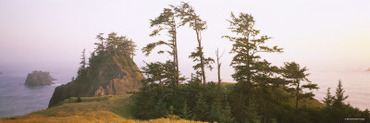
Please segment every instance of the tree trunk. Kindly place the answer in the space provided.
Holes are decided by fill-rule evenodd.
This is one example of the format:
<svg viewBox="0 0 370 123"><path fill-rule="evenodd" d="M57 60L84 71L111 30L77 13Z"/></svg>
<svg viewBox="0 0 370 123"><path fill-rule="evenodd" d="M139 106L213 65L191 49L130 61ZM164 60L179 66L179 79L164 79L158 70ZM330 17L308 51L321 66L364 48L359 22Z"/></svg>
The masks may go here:
<svg viewBox="0 0 370 123"><path fill-rule="evenodd" d="M203 84L205 85L206 83L206 79L204 65L204 57L202 49L201 40L201 35L199 30L197 29L195 29L197 37L199 52L201 54L199 54L201 65L201 72L203 80ZM197 21L194 22L197 23Z"/></svg>
<svg viewBox="0 0 370 123"><path fill-rule="evenodd" d="M172 33L175 33L171 36L173 36L172 38L174 47L173 52L174 52L173 57L174 57L173 60L175 64L175 66L174 66L176 70L175 71L175 81L173 85L173 87L174 85L173 90L176 91L176 89L179 84L179 69L178 60L177 39L176 26L175 19L176 18L172 17L173 24L171 28L172 28L174 32Z"/></svg>
<svg viewBox="0 0 370 123"><path fill-rule="evenodd" d="M249 33L246 39L247 46L246 50L247 49L246 53L247 51L247 61L246 65L247 73L247 82L246 84L247 88L248 104L248 106L251 101L252 99L251 89L252 89L251 75L252 77L251 72L251 67L250 69L251 62L251 58L252 58L249 51L250 51L249 44Z"/></svg>
<svg viewBox="0 0 370 123"><path fill-rule="evenodd" d="M219 50L217 48L216 54L216 58L218 73L218 85L220 88L221 82L220 71L221 63L219 62L220 58L219 54Z"/></svg>
<svg viewBox="0 0 370 123"><path fill-rule="evenodd" d="M175 55L176 63L175 61L176 67L176 88L179 84L179 69L178 54L177 45L176 34L174 39L175 47Z"/></svg>
<svg viewBox="0 0 370 123"><path fill-rule="evenodd" d="M298 110L298 106L299 96L299 89L300 83L298 79L297 81L296 94L296 100L295 111L297 115Z"/></svg>

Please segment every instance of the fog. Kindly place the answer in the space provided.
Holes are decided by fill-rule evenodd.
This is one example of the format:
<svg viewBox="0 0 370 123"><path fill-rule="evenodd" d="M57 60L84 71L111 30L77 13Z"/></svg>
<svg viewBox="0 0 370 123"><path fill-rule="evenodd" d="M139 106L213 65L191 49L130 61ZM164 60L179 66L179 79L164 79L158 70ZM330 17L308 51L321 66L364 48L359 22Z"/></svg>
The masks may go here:
<svg viewBox="0 0 370 123"><path fill-rule="evenodd" d="M263 58L270 60L274 65L281 65L285 62L295 61L303 66L307 66L311 73L330 71L364 71L370 67L370 14L369 1L363 0L330 0L324 2L319 0L285 1L281 2L273 1L247 1L243 0L221 1L210 0L206 1L191 1L183 0L190 3L203 20L207 21L207 29L202 33L204 50L206 56L215 58L215 50L218 48L226 54L221 58L222 66L222 77L224 81L234 81L230 75L235 72L229 65L233 55L229 53L232 43L226 39L222 39L221 36L231 34L228 29L229 23L225 20L230 18L230 12L238 13L243 12L252 14L256 21L256 29L260 29L262 34L274 37L268 44L284 48L284 53L278 54L262 54ZM59 1L53 0L1 0L0 5L0 72L13 71L23 74L36 70L40 70L61 72L70 76L75 76L82 50L86 48L88 52L92 52L94 47L93 43L97 41L94 37L99 33L105 33L116 32L120 35L124 35L135 41L139 49L134 59L139 67L145 66L144 62L163 61L172 58L166 55L159 55L153 54L147 57L143 55L140 49L150 42L153 42L167 37L150 37L149 19L155 19L168 4L179 5L181 1L168 0L160 1L128 1L114 0L110 1L92 0L84 0L80 1L68 0ZM194 63L188 57L197 45L195 32L186 26L178 28L179 61L181 74L189 78ZM207 72L207 80L217 80L216 70Z"/></svg>

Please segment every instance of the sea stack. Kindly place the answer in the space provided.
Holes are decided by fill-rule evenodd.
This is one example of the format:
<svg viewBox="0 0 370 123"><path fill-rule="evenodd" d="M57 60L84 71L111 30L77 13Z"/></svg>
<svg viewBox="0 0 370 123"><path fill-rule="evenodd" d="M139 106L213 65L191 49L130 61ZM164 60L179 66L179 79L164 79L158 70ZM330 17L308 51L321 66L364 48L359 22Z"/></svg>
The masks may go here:
<svg viewBox="0 0 370 123"><path fill-rule="evenodd" d="M90 63L90 66L86 73L82 73L74 80L66 84L56 87L53 94L48 107L57 106L58 102L62 101L71 97L90 97L94 96L115 95L126 95L133 92L138 92L141 86L141 80L144 78L140 70L131 58L127 56L123 55L117 56L105 56L98 59L94 59L97 61Z"/></svg>
<svg viewBox="0 0 370 123"><path fill-rule="evenodd" d="M51 77L49 72L37 71L33 71L33 72L28 74L25 82L25 85L32 86L39 86L50 85L54 83L51 81L55 80L55 79Z"/></svg>

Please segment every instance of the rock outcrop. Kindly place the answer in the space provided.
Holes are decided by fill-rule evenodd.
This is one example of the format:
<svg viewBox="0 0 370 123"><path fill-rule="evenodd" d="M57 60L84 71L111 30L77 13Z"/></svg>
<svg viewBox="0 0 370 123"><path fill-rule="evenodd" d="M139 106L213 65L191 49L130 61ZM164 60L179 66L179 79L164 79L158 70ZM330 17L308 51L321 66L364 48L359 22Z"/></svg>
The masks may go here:
<svg viewBox="0 0 370 123"><path fill-rule="evenodd" d="M64 85L62 85L56 88L51 99L49 103L49 107L55 106L61 101L70 97L89 97L93 96L114 95L126 95L127 93L139 91L139 89L141 86L141 81L144 77L137 66L130 57L122 56L108 56L101 58L99 62L93 65L89 68L85 77L78 77L74 80Z"/></svg>
<svg viewBox="0 0 370 123"><path fill-rule="evenodd" d="M33 72L28 74L26 79L25 81L25 85L32 86L39 86L50 85L54 83L51 81L55 80L55 79L51 77L49 72L37 71L33 71Z"/></svg>

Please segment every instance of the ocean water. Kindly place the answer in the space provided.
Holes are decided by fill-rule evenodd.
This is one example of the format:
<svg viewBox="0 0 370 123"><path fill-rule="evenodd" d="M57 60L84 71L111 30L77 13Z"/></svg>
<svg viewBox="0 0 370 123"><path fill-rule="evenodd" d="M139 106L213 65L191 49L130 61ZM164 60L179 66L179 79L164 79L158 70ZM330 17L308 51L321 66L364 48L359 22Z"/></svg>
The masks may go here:
<svg viewBox="0 0 370 123"><path fill-rule="evenodd" d="M20 74L8 74L3 72L0 76L0 117L5 117L23 115L36 111L46 109L55 87L70 81L72 74L67 72L50 71L52 77L58 79L53 85L47 86L43 86L31 87L24 85L25 80L27 74L24 73ZM334 94L339 80L341 80L345 91L345 95L349 95L349 98L345 101L352 105L359 108L363 110L367 108L370 109L370 72L311 72L309 79L315 83L319 85L320 89L313 92L316 94L315 99L321 100L325 97L327 88L330 87L331 89L331 93Z"/></svg>
<svg viewBox="0 0 370 123"><path fill-rule="evenodd" d="M321 88L317 91L314 91L315 95L316 94L315 98L321 101L326 95L327 91L327 88L330 87L331 94L335 96L335 91L337 87L339 79L340 80L341 80L344 90L345 90L344 95L348 95L349 97L345 101L346 103L350 103L352 106L357 107L362 110L369 109L370 111L370 72L360 71L358 72L312 72L309 78L312 82L316 83Z"/></svg>
<svg viewBox="0 0 370 123"><path fill-rule="evenodd" d="M51 76L59 80L54 81L55 84L47 86L36 86L32 87L24 85L27 73L23 75L11 74L4 73L0 75L0 117L5 117L23 115L36 111L46 109L48 105L50 99L56 87L66 82L67 77L62 78L63 73L59 75L56 73L51 72Z"/></svg>

